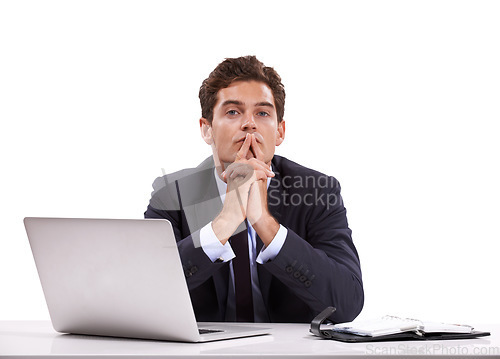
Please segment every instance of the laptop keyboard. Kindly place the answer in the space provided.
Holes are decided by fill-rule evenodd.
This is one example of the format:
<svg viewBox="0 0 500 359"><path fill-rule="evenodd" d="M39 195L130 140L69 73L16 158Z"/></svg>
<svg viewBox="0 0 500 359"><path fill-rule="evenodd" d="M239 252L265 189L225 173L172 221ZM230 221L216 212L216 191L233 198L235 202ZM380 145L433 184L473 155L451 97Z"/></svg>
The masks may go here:
<svg viewBox="0 0 500 359"><path fill-rule="evenodd" d="M223 330L219 330L205 329L199 329L199 334L205 334L218 333L223 332Z"/></svg>

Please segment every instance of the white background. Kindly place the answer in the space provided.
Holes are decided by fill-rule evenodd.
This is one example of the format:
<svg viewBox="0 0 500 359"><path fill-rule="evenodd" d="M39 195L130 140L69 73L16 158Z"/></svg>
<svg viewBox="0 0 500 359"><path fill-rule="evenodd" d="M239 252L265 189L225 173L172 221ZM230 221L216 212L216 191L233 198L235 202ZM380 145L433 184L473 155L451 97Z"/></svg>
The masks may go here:
<svg viewBox="0 0 500 359"><path fill-rule="evenodd" d="M362 318L393 314L427 319L475 323L499 321L499 192L500 48L500 3L495 1L244 1L161 1L86 1L1 1L0 6L0 171L0 319L48 319L48 314L22 221L25 216L141 218L148 202L153 179L165 172L195 166L212 152L199 135L200 108L197 95L201 82L223 58L253 54L280 73L286 88L286 140L277 153L340 179L353 237L361 258L366 297Z"/></svg>

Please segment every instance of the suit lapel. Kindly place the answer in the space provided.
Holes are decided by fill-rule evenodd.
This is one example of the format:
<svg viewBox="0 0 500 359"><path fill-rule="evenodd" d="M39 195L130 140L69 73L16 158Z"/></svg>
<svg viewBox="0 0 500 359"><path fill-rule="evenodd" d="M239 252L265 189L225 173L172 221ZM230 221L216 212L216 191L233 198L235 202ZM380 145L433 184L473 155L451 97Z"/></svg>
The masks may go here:
<svg viewBox="0 0 500 359"><path fill-rule="evenodd" d="M198 230L207 224L210 222L219 214L222 209L222 202L219 195L213 171L212 174L206 177L206 182L199 184L206 188L206 191L201 199L196 203L194 203L194 208L195 222L197 225Z"/></svg>
<svg viewBox="0 0 500 359"><path fill-rule="evenodd" d="M190 227L191 231L200 229L213 220L220 212L222 208L222 202L220 198L215 178L213 160L210 166L201 172L196 182L199 187L203 192L202 196L198 196L198 200L194 201L190 207L189 214L191 217L187 222L191 222ZM219 321L224 321L227 304L227 300L229 280L229 265L227 264L213 274L213 278L219 309L220 316ZM188 214L186 210L186 217Z"/></svg>

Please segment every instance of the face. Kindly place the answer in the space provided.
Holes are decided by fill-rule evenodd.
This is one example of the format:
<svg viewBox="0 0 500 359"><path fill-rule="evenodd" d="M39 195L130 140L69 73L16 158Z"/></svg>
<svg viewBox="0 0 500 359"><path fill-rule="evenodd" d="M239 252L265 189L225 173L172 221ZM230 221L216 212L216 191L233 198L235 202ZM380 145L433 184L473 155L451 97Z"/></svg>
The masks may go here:
<svg viewBox="0 0 500 359"><path fill-rule="evenodd" d="M236 154L240 149L247 133L252 133L256 135L257 144L264 154L263 161L269 165L274 155L275 147L280 145L284 141L285 127L284 121L278 124L274 98L271 90L265 83L254 81L237 81L218 92L217 99L213 112L213 120L211 126L205 118L200 119L200 124L202 136L207 143L211 145L216 165L231 163L235 161Z"/></svg>

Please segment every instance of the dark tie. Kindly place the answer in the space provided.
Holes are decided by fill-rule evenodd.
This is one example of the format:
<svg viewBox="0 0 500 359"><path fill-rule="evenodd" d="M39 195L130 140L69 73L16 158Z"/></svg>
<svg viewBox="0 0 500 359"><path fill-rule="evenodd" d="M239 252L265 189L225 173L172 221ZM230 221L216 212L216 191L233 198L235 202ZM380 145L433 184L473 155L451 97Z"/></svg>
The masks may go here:
<svg viewBox="0 0 500 359"><path fill-rule="evenodd" d="M251 280L248 241L248 232L245 221L237 230L244 229L230 237L230 243L236 257L232 259L234 276L236 311L236 321L241 322L254 322L253 303Z"/></svg>

